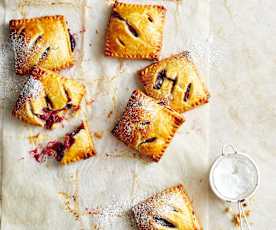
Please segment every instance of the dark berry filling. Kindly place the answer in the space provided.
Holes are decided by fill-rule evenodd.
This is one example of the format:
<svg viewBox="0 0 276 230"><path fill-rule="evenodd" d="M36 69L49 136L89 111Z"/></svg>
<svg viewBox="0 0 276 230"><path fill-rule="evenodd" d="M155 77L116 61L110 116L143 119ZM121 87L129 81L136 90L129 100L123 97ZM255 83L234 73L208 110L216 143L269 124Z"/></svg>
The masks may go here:
<svg viewBox="0 0 276 230"><path fill-rule="evenodd" d="M154 219L156 223L165 227L174 228L176 227L174 224L159 216L154 216Z"/></svg>
<svg viewBox="0 0 276 230"><path fill-rule="evenodd" d="M58 161L61 161L64 155L65 150L70 148L74 143L74 137L81 129L85 129L84 128L83 122L81 125L72 132L69 133L65 135L63 143L59 141L50 141L40 152L37 148L31 151L30 152L31 156L38 162L41 163L45 161L47 157L51 157Z"/></svg>
<svg viewBox="0 0 276 230"><path fill-rule="evenodd" d="M125 22L129 30L133 36L138 37L139 35L136 29L125 19L117 12L115 11L113 11L111 16L114 18L116 18L120 20Z"/></svg>
<svg viewBox="0 0 276 230"><path fill-rule="evenodd" d="M41 61L47 58L48 55L50 50L50 47L47 47L43 53L41 54L40 61Z"/></svg>
<svg viewBox="0 0 276 230"><path fill-rule="evenodd" d="M72 52L73 52L76 46L76 41L74 37L70 32L70 30L68 30L69 35L70 39L71 48Z"/></svg>
<svg viewBox="0 0 276 230"><path fill-rule="evenodd" d="M166 77L166 70L161 70L157 75L156 81L154 86L152 87L155 89L160 89Z"/></svg>
<svg viewBox="0 0 276 230"><path fill-rule="evenodd" d="M60 111L51 111L47 109L44 109L44 114L38 116L43 120L46 121L45 126L46 129L51 129L54 123L62 122L61 121L65 118L63 117L58 115L58 112Z"/></svg>
<svg viewBox="0 0 276 230"><path fill-rule="evenodd" d="M62 157L63 159L65 147L64 144L58 141L52 141L47 144L47 145L42 151L42 155L46 156L53 157L58 161L61 161Z"/></svg>
<svg viewBox="0 0 276 230"><path fill-rule="evenodd" d="M31 156L39 163L43 162L43 157L37 148L35 149L30 151Z"/></svg>
<svg viewBox="0 0 276 230"><path fill-rule="evenodd" d="M187 102L190 97L190 95L192 83L189 83L186 89L184 96L184 101Z"/></svg>

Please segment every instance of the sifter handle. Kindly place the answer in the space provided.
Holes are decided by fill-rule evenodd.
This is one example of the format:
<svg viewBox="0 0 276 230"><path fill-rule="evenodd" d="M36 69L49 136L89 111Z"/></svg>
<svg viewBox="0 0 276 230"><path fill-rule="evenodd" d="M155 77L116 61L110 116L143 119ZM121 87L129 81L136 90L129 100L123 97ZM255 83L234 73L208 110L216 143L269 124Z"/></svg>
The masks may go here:
<svg viewBox="0 0 276 230"><path fill-rule="evenodd" d="M249 230L251 229L246 216L242 203L244 201L238 201L239 216L240 218L240 229L243 230L247 229ZM245 228L243 226L244 224Z"/></svg>
<svg viewBox="0 0 276 230"><path fill-rule="evenodd" d="M238 153L236 148L231 144L225 144L222 148L222 155L237 154ZM226 151L227 148L231 148L232 150L232 152L230 152Z"/></svg>

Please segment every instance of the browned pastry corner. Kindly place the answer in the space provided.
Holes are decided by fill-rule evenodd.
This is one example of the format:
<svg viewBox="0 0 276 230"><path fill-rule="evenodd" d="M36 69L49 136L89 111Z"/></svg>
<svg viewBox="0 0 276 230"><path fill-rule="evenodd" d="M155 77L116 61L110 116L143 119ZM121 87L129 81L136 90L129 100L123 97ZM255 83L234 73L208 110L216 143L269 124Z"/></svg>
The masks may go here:
<svg viewBox="0 0 276 230"><path fill-rule="evenodd" d="M26 19L14 19L9 22L10 36L15 55L15 69L17 74L22 75L29 74L34 66L37 65L47 69L53 70L55 71L69 67L73 65L73 60L72 53L75 46L75 41L70 33L64 16L60 15L56 15L54 16L48 16Z"/></svg>
<svg viewBox="0 0 276 230"><path fill-rule="evenodd" d="M139 230L168 230L172 229L181 230L203 230L196 216L192 206L192 203L184 189L183 185L179 184L179 185L169 188L159 193L157 193L143 201L139 203L132 208L133 213Z"/></svg>
<svg viewBox="0 0 276 230"><path fill-rule="evenodd" d="M77 81L63 77L52 71L44 69L40 67L35 67L32 72L29 78L25 84L21 92L12 113L19 119L24 122L34 125L42 126L48 129L52 128L54 124L62 121L67 114L74 115L77 110L79 110L82 99L85 94L85 86Z"/></svg>
<svg viewBox="0 0 276 230"><path fill-rule="evenodd" d="M209 98L209 93L198 72L196 67L192 61L190 56L188 52L185 52L166 58L158 62L152 64L146 67L138 72L139 78L145 88L146 94L158 100L163 100L171 107L175 110L179 112L184 112L188 110L192 109L200 105L207 103Z"/></svg>
<svg viewBox="0 0 276 230"><path fill-rule="evenodd" d="M79 127L72 132L68 134L66 134L64 144L65 147L68 146L64 151L63 156L60 160L61 164L66 164L88 158L95 155L96 153L95 148L93 142L92 136L89 130L88 126L86 122L83 122Z"/></svg>
<svg viewBox="0 0 276 230"><path fill-rule="evenodd" d="M136 89L132 94L129 100L121 118L112 131L113 135L130 147L138 151L141 155L154 161L159 161L172 139L176 131L184 121L184 117L175 111L159 104L155 100Z"/></svg>
<svg viewBox="0 0 276 230"><path fill-rule="evenodd" d="M115 2L113 6L106 33L105 54L107 56L111 56L120 58L135 59L142 59L157 60L161 51L166 10L162 5L154 5L132 4L119 2Z"/></svg>

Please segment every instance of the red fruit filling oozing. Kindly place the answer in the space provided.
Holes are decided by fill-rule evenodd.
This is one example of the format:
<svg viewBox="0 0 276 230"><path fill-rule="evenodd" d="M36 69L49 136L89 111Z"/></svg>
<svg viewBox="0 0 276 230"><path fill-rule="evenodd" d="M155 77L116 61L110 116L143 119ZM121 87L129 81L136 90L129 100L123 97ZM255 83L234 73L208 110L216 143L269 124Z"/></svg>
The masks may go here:
<svg viewBox="0 0 276 230"><path fill-rule="evenodd" d="M44 114L38 116L43 120L46 121L45 126L46 129L51 129L54 123L56 123L61 122L64 118L63 116L59 116L58 113L60 111L51 111L47 109L44 109Z"/></svg>
<svg viewBox="0 0 276 230"><path fill-rule="evenodd" d="M66 134L64 138L64 142L63 143L59 141L51 141L41 150L37 149L39 148L34 148L36 149L30 151L31 156L39 163L45 162L46 158L51 157L58 161L61 161L64 155L65 150L70 148L74 143L74 137L81 129L85 129L84 128L83 122L81 125L72 132Z"/></svg>

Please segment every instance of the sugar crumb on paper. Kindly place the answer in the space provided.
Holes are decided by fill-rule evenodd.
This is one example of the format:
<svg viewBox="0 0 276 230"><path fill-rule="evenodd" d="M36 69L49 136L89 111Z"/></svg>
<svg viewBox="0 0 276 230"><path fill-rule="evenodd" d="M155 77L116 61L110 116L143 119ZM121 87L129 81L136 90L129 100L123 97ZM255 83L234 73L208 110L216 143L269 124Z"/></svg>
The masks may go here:
<svg viewBox="0 0 276 230"><path fill-rule="evenodd" d="M115 219L123 219L128 222L128 224L132 226L132 222L129 211L133 205L137 203L140 199L134 198L136 199L119 201L117 197L114 196L107 206L91 208L87 207L81 207L80 200L82 200L79 194L80 186L80 178L78 170L75 174L70 180L74 189L73 188L73 192L59 192L58 194L61 198L63 202L63 206L65 211L69 213L74 219L74 220L79 222L81 229L84 229L84 225L82 221L82 217L93 217L93 222L91 226L90 225L91 229L99 230L107 226L112 224Z"/></svg>
<svg viewBox="0 0 276 230"><path fill-rule="evenodd" d="M223 211L228 217L229 215L231 219L230 219L232 224L237 228L239 228L241 226L241 222L244 218L244 216L245 214L246 218L250 217L250 216L252 213L252 211L248 209L244 211L244 214L240 215L240 213L238 213L234 212L232 208L230 206L226 206ZM246 203L242 203L243 208L248 207L248 204Z"/></svg>
<svg viewBox="0 0 276 230"><path fill-rule="evenodd" d="M94 131L94 136L98 139L102 139L103 137L103 133L105 132L101 131L96 131L95 133Z"/></svg>
<svg viewBox="0 0 276 230"><path fill-rule="evenodd" d="M235 214L234 214L232 218L232 223L233 223L236 228L237 226L237 228L241 226L241 222L244 217L244 215L240 215L239 213ZM244 214L245 214L246 217L249 217L251 214L251 210L245 210Z"/></svg>
<svg viewBox="0 0 276 230"><path fill-rule="evenodd" d="M41 134L42 133L38 133L33 135L28 136L28 140L30 144L36 145L41 142L45 139L45 135Z"/></svg>

